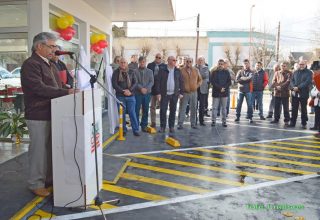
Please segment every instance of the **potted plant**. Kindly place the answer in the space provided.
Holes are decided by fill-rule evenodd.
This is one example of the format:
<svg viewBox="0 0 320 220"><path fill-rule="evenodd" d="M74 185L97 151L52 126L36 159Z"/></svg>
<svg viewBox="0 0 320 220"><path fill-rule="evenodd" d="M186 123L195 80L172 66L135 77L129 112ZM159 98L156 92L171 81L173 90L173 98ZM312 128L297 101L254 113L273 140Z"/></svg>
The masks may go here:
<svg viewBox="0 0 320 220"><path fill-rule="evenodd" d="M28 134L27 126L25 120L25 119L21 113L18 114L14 112L8 111L9 112L4 112L0 113L0 136L7 137L11 134L11 139L15 141L16 144L20 144L22 138L24 134Z"/></svg>

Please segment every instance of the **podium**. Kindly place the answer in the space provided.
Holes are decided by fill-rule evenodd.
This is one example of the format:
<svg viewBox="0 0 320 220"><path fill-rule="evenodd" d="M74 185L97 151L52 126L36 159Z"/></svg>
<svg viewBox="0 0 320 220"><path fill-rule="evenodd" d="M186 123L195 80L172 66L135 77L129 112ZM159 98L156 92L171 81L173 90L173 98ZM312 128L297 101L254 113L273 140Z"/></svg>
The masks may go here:
<svg viewBox="0 0 320 220"><path fill-rule="evenodd" d="M53 184L54 206L63 207L63 206L72 207L85 206L92 203L97 193L95 165L95 154L93 122L92 101L92 94L91 90L85 90L74 94L68 95L51 100L52 128L52 152L53 174ZM99 186L100 190L102 187L102 119L101 96L102 94L100 89L94 89L94 95L95 109L97 146ZM80 171L78 169L74 156L74 150ZM79 176L80 175L82 182L82 189ZM76 201L68 205L71 201Z"/></svg>

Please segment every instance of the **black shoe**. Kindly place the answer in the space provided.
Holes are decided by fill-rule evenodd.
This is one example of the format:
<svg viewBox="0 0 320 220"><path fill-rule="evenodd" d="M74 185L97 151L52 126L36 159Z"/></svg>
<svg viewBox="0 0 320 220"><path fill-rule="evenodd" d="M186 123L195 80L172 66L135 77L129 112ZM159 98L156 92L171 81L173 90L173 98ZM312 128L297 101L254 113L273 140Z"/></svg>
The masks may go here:
<svg viewBox="0 0 320 220"><path fill-rule="evenodd" d="M227 127L227 126L226 122L223 122L222 125L223 127Z"/></svg>
<svg viewBox="0 0 320 220"><path fill-rule="evenodd" d="M252 124L253 122L253 120L251 119L249 119L249 123Z"/></svg>
<svg viewBox="0 0 320 220"><path fill-rule="evenodd" d="M209 117L211 116L207 113L203 116Z"/></svg>
<svg viewBox="0 0 320 220"><path fill-rule="evenodd" d="M174 133L174 131L175 133L174 128L169 128L169 132L172 133Z"/></svg>
<svg viewBox="0 0 320 220"><path fill-rule="evenodd" d="M269 123L274 124L279 123L279 121L277 120L273 120Z"/></svg>
<svg viewBox="0 0 320 220"><path fill-rule="evenodd" d="M144 127L140 129L142 130L140 131L144 132L148 132L147 128L145 127Z"/></svg>
<svg viewBox="0 0 320 220"><path fill-rule="evenodd" d="M200 123L200 126L206 126L206 124L204 123Z"/></svg>
<svg viewBox="0 0 320 220"><path fill-rule="evenodd" d="M192 126L191 127L191 128L196 129L197 129L199 128L195 125L194 125Z"/></svg>
<svg viewBox="0 0 320 220"><path fill-rule="evenodd" d="M288 126L289 127L295 127L295 125L290 123Z"/></svg>
<svg viewBox="0 0 320 220"><path fill-rule="evenodd" d="M246 116L246 119L250 119L249 116Z"/></svg>
<svg viewBox="0 0 320 220"><path fill-rule="evenodd" d="M310 130L314 130L317 131L319 129L316 127L311 127Z"/></svg>
<svg viewBox="0 0 320 220"><path fill-rule="evenodd" d="M165 133L165 128L163 127L161 127L159 131L159 133Z"/></svg>
<svg viewBox="0 0 320 220"><path fill-rule="evenodd" d="M211 125L213 128L215 126L215 122L212 122Z"/></svg>
<svg viewBox="0 0 320 220"><path fill-rule="evenodd" d="M240 118L238 117L233 121L238 122L240 121Z"/></svg>
<svg viewBox="0 0 320 220"><path fill-rule="evenodd" d="M265 120L267 119L263 116L260 116L260 120Z"/></svg>
<svg viewBox="0 0 320 220"><path fill-rule="evenodd" d="M140 136L140 133L136 131L133 132L134 136Z"/></svg>
<svg viewBox="0 0 320 220"><path fill-rule="evenodd" d="M274 116L271 115L269 115L265 118L272 118Z"/></svg>
<svg viewBox="0 0 320 220"><path fill-rule="evenodd" d="M178 125L177 129L180 130L184 129L183 128L183 126L182 125Z"/></svg>
<svg viewBox="0 0 320 220"><path fill-rule="evenodd" d="M306 125L301 125L301 129L307 129Z"/></svg>

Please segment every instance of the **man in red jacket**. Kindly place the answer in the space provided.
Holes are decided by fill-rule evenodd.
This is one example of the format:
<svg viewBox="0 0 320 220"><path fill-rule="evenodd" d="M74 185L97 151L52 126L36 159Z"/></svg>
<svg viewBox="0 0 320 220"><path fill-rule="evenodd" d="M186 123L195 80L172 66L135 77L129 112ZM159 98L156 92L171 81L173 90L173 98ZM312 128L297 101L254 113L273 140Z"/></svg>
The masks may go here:
<svg viewBox="0 0 320 220"><path fill-rule="evenodd" d="M51 131L51 99L70 94L75 91L72 89L66 89L62 88L61 80L58 75L58 71L54 64L50 61L57 47L56 42L57 38L53 33L43 32L35 36L33 40L32 53L31 57L24 61L21 70L21 83L24 94L25 113L25 117L30 137L30 143L28 152L29 162L29 177L28 181L30 190L38 196L48 196L50 193L45 187L52 184L52 154Z"/></svg>

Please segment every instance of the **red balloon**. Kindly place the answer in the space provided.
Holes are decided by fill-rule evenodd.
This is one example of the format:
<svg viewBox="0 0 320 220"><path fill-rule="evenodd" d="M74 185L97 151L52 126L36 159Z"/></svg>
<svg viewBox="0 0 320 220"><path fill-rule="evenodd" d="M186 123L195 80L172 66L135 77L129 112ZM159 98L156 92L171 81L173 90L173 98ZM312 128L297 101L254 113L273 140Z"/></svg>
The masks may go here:
<svg viewBox="0 0 320 220"><path fill-rule="evenodd" d="M98 44L100 47L101 48L106 48L108 46L108 42L105 40L100 40L98 43Z"/></svg>
<svg viewBox="0 0 320 220"><path fill-rule="evenodd" d="M74 33L75 33L73 28L69 28L69 27L60 31L60 38L61 36L64 40L68 41L72 39L74 35Z"/></svg>
<svg viewBox="0 0 320 220"><path fill-rule="evenodd" d="M91 49L95 52L99 50L100 50L100 45L99 47L98 43L94 43L96 44L91 45Z"/></svg>
<svg viewBox="0 0 320 220"><path fill-rule="evenodd" d="M104 50L103 48L98 48L100 49L95 52L98 54L102 54Z"/></svg>
<svg viewBox="0 0 320 220"><path fill-rule="evenodd" d="M75 29L74 28L70 26L71 27L67 27L65 30L70 33L74 36L76 33Z"/></svg>

